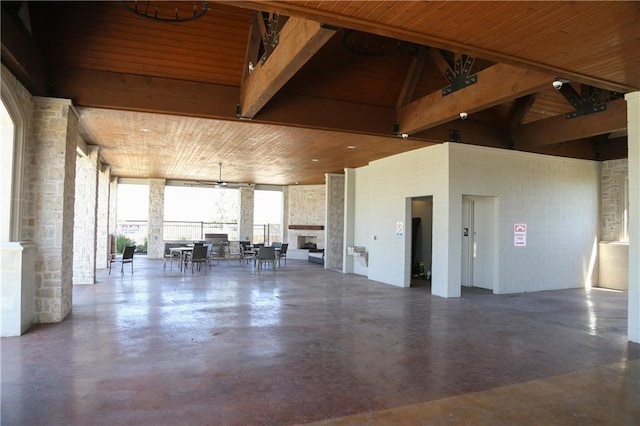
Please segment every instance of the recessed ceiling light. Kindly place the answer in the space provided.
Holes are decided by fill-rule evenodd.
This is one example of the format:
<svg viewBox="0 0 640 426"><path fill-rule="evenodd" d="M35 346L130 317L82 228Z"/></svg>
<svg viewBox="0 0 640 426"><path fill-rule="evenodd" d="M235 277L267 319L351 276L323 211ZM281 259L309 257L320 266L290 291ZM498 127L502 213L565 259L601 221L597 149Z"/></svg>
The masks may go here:
<svg viewBox="0 0 640 426"><path fill-rule="evenodd" d="M314 158L310 161L315 162L317 162L315 163L319 162L319 159Z"/></svg>
<svg viewBox="0 0 640 426"><path fill-rule="evenodd" d="M347 149L356 149L356 146L354 145L349 145L348 144Z"/></svg>
<svg viewBox="0 0 640 426"><path fill-rule="evenodd" d="M140 131L145 133L150 131L149 130L148 128L147 128L140 128Z"/></svg>
<svg viewBox="0 0 640 426"><path fill-rule="evenodd" d="M297 185L299 184L299 181L297 181L293 182Z"/></svg>

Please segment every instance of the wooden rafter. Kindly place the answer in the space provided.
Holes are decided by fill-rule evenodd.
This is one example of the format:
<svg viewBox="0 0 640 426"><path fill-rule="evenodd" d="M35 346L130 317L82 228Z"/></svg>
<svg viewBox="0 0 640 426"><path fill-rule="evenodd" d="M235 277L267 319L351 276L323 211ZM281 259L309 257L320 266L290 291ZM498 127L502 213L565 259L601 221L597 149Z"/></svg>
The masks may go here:
<svg viewBox="0 0 640 426"><path fill-rule="evenodd" d="M254 71L245 81L241 91L241 118L253 118L276 93L334 34L336 30L324 28L317 22L296 18L290 18L279 34L278 45L264 63L257 64Z"/></svg>
<svg viewBox="0 0 640 426"><path fill-rule="evenodd" d="M518 127L513 134L517 149L530 149L578 139L587 138L603 134L617 132L627 128L626 102L623 98L607 103L607 109L603 111L568 119L563 115L537 121Z"/></svg>
<svg viewBox="0 0 640 426"><path fill-rule="evenodd" d="M512 108L510 112L509 117L510 128L513 130L520 126L526 115L533 105L537 94L533 93L517 99L516 99L513 104Z"/></svg>
<svg viewBox="0 0 640 426"><path fill-rule="evenodd" d="M400 108L402 106L411 102L418 82L421 75L430 50L428 47L421 47L417 56L413 58L402 87L398 100L396 104L396 108Z"/></svg>
<svg viewBox="0 0 640 426"><path fill-rule="evenodd" d="M259 13L254 11L252 15L251 26L247 46L245 53L245 66L243 69L243 76L242 81L244 82L249 74L249 62L255 67L258 61L258 56L260 51L261 41L265 30L263 20L258 17Z"/></svg>
<svg viewBox="0 0 640 426"><path fill-rule="evenodd" d="M464 88L444 97L438 92L433 93L404 106L398 110L398 120L400 124L400 133L406 133L410 134L451 121L459 117L460 112L471 113L495 106L501 103L536 92L553 80L552 75L505 64L498 64L477 73L478 83Z"/></svg>

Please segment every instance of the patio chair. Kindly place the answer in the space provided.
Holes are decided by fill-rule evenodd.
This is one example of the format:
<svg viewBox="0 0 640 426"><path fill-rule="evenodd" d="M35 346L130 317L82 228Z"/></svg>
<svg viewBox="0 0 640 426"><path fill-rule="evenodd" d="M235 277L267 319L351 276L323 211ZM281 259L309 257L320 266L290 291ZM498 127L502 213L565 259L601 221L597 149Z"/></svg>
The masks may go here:
<svg viewBox="0 0 640 426"><path fill-rule="evenodd" d="M281 259L284 259L285 261L285 267L286 265L286 258L288 246L288 243L283 243L280 248L279 252L277 253L278 255L278 265L280 268L281 264Z"/></svg>
<svg viewBox="0 0 640 426"><path fill-rule="evenodd" d="M262 247L259 251L257 257L257 270L261 270L263 265L271 263L275 272L276 266L276 261L275 248L270 246L268 247Z"/></svg>
<svg viewBox="0 0 640 426"><path fill-rule="evenodd" d="M207 253L207 246L201 245L193 246L193 250L189 256L187 260L191 267L191 271L193 275L194 267L197 263L198 272L204 264L205 272L208 266L209 260Z"/></svg>
<svg viewBox="0 0 640 426"><path fill-rule="evenodd" d="M131 273L133 273L133 265L134 253L137 246L126 246L123 251L122 256L117 256L116 254L112 254L109 263L109 274L111 273L111 269L112 263L117 262L121 262L121 273L125 273L123 269L125 263L131 263Z"/></svg>

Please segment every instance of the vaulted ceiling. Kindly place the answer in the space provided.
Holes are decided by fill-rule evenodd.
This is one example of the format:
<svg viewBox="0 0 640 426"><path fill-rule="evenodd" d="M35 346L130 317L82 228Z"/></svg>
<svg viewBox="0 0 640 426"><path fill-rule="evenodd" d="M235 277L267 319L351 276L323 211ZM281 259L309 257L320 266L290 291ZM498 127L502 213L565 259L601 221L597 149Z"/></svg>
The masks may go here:
<svg viewBox="0 0 640 426"><path fill-rule="evenodd" d="M353 1L15 2L2 2L2 61L34 95L71 98L80 116L81 133L87 144L100 146L102 158L115 176L215 182L222 162L224 180L276 185L322 183L325 173L342 173L345 167L358 167L385 156L447 141L597 160L626 157L626 107L623 94L640 89L640 3L632 2ZM162 17L177 13L183 18L207 4L209 9L200 19L177 23L139 17L125 6L142 9L148 5ZM556 78L565 82L558 91L551 84Z"/></svg>

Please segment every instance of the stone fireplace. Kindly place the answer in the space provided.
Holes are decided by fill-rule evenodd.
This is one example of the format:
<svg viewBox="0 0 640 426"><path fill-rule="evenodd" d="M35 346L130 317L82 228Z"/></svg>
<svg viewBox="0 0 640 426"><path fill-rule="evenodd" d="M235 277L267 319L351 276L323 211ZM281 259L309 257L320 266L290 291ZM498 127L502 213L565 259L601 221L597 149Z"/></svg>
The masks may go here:
<svg viewBox="0 0 640 426"><path fill-rule="evenodd" d="M316 249L317 247L318 241L318 237L316 236L304 235L301 235L297 236L297 244L295 248L303 249L308 247L309 244L314 244Z"/></svg>

